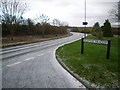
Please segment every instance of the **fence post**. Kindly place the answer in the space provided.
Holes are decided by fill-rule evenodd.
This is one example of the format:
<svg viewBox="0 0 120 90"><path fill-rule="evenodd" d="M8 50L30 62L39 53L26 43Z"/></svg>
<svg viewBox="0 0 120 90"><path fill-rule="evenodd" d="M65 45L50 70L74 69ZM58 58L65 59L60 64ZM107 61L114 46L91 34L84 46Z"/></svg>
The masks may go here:
<svg viewBox="0 0 120 90"><path fill-rule="evenodd" d="M112 41L108 40L107 50L107 54L106 58L109 59L110 57L110 50L111 42Z"/></svg>
<svg viewBox="0 0 120 90"><path fill-rule="evenodd" d="M85 53L84 52L84 40L83 42L84 38L82 38L81 43L81 54Z"/></svg>

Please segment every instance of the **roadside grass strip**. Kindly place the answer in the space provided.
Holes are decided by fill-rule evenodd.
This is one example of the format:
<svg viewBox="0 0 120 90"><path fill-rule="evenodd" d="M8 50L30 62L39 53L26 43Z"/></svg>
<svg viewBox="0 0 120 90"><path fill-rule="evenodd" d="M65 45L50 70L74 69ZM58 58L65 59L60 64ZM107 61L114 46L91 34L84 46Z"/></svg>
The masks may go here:
<svg viewBox="0 0 120 90"><path fill-rule="evenodd" d="M7 67L11 67L21 63L22 62L18 62L11 64L7 65Z"/></svg>
<svg viewBox="0 0 120 90"><path fill-rule="evenodd" d="M57 37L45 38L36 39L29 41L31 40L26 40L23 42L18 42L20 41L13 43L8 43L6 42L1 44L0 47L6 47L15 46L27 44L32 43L41 42L51 40L62 38L72 36L74 34L68 33L70 34L66 34L62 36Z"/></svg>
<svg viewBox="0 0 120 90"><path fill-rule="evenodd" d="M110 59L106 59L106 49L107 49L106 45L98 44L89 43L85 43L84 48L84 54L81 54L81 40L76 41L72 43L68 44L58 48L56 52L56 53L62 61L68 68L80 77L88 81L90 86L94 85L94 87L97 87L102 88L100 87L109 88L118 88L118 79L120 68L118 66L118 62L120 59L118 59L118 39L120 40L120 38L111 38L104 37L101 39L106 40L111 40L110 57ZM86 38L88 39L92 39L97 40L97 38L91 35Z"/></svg>

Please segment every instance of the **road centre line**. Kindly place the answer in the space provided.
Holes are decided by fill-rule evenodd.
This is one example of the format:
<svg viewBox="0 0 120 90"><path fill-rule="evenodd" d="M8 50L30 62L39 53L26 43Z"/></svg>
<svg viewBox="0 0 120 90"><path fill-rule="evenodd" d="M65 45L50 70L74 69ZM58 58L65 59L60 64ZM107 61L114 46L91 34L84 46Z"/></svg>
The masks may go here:
<svg viewBox="0 0 120 90"><path fill-rule="evenodd" d="M34 45L34 46L25 47L23 48L21 47L19 49L13 49L8 51L4 51L4 52L0 53L1 55L2 53L6 53L11 51L11 52L16 50L23 50L23 49L32 48L32 47L38 47L38 46L41 46L44 45L44 43L41 43L40 45ZM51 46L55 44L47 45L47 46ZM56 43L56 44L58 44ZM44 47L44 46L43 46ZM46 47L46 46L45 47Z"/></svg>
<svg viewBox="0 0 120 90"><path fill-rule="evenodd" d="M22 62L18 62L11 64L7 65L7 67L10 67L21 63Z"/></svg>
<svg viewBox="0 0 120 90"><path fill-rule="evenodd" d="M63 43L64 42L58 42L60 43L56 43L44 46L42 47L46 47L55 45Z"/></svg>
<svg viewBox="0 0 120 90"><path fill-rule="evenodd" d="M43 53L36 56L41 56L45 54Z"/></svg>
<svg viewBox="0 0 120 90"><path fill-rule="evenodd" d="M36 45L27 47L16 49L11 50L2 52L2 53L0 54L9 52L12 51L10 52L17 50L21 50L34 47L37 47L41 45L43 45L45 44L40 44L40 45ZM60 43L56 43L48 45L42 46L45 47L51 46L54 45L62 43L61 42Z"/></svg>
<svg viewBox="0 0 120 90"><path fill-rule="evenodd" d="M16 49L5 51L3 53L13 52L13 51L26 49L29 48L40 46L41 45L33 45L35 46L31 46L22 48Z"/></svg>
<svg viewBox="0 0 120 90"><path fill-rule="evenodd" d="M24 60L26 60L26 61L34 59L36 57L31 57Z"/></svg>

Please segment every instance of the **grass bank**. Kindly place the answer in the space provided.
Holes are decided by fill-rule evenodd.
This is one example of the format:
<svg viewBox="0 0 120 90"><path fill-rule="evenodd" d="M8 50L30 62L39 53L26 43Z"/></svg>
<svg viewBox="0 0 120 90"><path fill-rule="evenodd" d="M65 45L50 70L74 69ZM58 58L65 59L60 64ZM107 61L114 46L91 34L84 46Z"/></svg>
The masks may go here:
<svg viewBox="0 0 120 90"><path fill-rule="evenodd" d="M40 36L24 36L14 37L14 40L11 40L11 38L6 38L4 39L3 37L2 44L1 43L0 47L7 47L19 45L27 44L32 43L45 41L50 40L62 38L67 37L72 35L71 32L70 34L58 35L59 36L51 35L46 35L44 38Z"/></svg>
<svg viewBox="0 0 120 90"><path fill-rule="evenodd" d="M81 41L79 40L70 44L68 44L57 49L56 53L62 61L70 70L77 74L82 78L88 81L92 84L95 84L97 88L98 87L113 88L114 88L118 87L118 68L119 70L118 65L118 38L103 38L103 40L111 40L111 44L110 59L106 59L106 53L107 45L95 44L89 43L85 43L84 45L85 51L84 49L84 54L82 54L80 53L81 49ZM88 36L87 39L97 39L96 37L92 36Z"/></svg>

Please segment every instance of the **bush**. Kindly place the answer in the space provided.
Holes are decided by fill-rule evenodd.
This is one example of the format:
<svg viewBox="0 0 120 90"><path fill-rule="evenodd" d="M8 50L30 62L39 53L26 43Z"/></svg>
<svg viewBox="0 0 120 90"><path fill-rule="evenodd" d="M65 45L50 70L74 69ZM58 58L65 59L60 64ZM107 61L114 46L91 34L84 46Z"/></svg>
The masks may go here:
<svg viewBox="0 0 120 90"><path fill-rule="evenodd" d="M75 28L71 31L74 32L80 32L79 28Z"/></svg>
<svg viewBox="0 0 120 90"><path fill-rule="evenodd" d="M61 35L66 34L67 34L67 27L63 26L58 26L60 27L56 26L54 26L47 24L49 25L43 25L45 26L38 24L34 25L18 25L18 26L14 31L14 36L18 35L16 36L21 35L44 35L42 34L47 35L56 35L57 36L59 34L63 34ZM8 28L8 25L4 24L2 24L2 35L5 36L11 36L11 32Z"/></svg>
<svg viewBox="0 0 120 90"><path fill-rule="evenodd" d="M88 27L87 26L85 32L87 33L91 33L92 32L92 28Z"/></svg>
<svg viewBox="0 0 120 90"><path fill-rule="evenodd" d="M103 35L103 33L100 27L98 22L96 23L95 24L92 29L92 34L93 36L97 36L99 40L100 39L101 39Z"/></svg>
<svg viewBox="0 0 120 90"><path fill-rule="evenodd" d="M106 37L113 37L111 25L108 19L107 19L104 24L105 25L101 27L101 28L103 32L103 36Z"/></svg>
<svg viewBox="0 0 120 90"><path fill-rule="evenodd" d="M92 31L91 27L88 27L84 28L86 27L81 27L79 31L81 33L88 33L88 34L92 32Z"/></svg>
<svg viewBox="0 0 120 90"><path fill-rule="evenodd" d="M112 31L113 35L120 35L120 28L112 28Z"/></svg>

